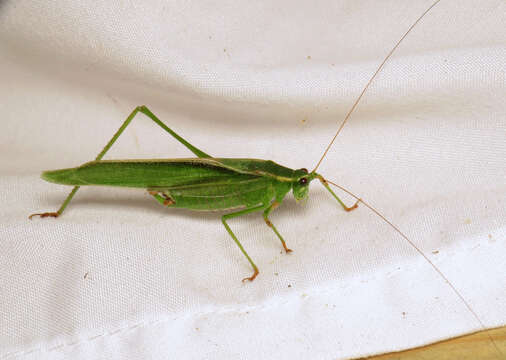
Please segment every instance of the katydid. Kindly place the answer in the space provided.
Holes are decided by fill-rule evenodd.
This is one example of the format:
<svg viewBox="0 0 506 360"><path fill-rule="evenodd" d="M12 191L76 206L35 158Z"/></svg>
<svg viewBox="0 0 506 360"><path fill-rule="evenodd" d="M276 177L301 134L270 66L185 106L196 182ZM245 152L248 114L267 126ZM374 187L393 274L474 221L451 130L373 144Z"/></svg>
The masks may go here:
<svg viewBox="0 0 506 360"><path fill-rule="evenodd" d="M225 228L253 268L253 274L242 281L253 281L259 273L258 268L227 223L229 219L255 212L262 211L265 222L273 231L280 241L286 253L291 252L282 236L269 218L270 213L281 204L288 192L292 191L296 200L300 201L308 196L309 184L316 178L346 211L352 211L361 203L378 215L408 242L432 267L451 288L485 330L485 326L474 310L447 278L421 250L389 220L384 217L381 213L354 194L336 184L327 180L316 171L368 88L377 75L402 41L420 20L440 1L437 0L413 23L384 59L361 92L347 114L313 170L288 168L269 160L234 158L215 158L196 147L168 127L153 113L145 105L135 108L99 154L95 160L74 168L46 171L41 174L43 179L54 183L75 186L57 211L35 214L29 216L56 217L61 215L80 187L86 185L115 186L147 189L150 195L161 204L173 208L183 208L191 210L212 210L233 211L220 217ZM102 160L103 157L139 112L147 116L192 152L197 158L128 160ZM356 199L356 203L348 208L328 184L333 184ZM491 339L498 352L500 351Z"/></svg>
<svg viewBox="0 0 506 360"><path fill-rule="evenodd" d="M287 253L292 251L287 247L282 236L269 219L270 212L280 205L288 192L292 190L297 201L307 198L309 183L317 178L336 199L347 212L357 208L358 201L351 207L347 207L330 188L326 180L313 170L310 174L306 169L293 170L269 160L224 158L214 158L191 144L165 125L145 106L139 106L131 113L94 161L86 163L79 167L43 172L42 179L55 183L75 186L58 211L31 215L30 218L36 215L43 217L59 217L81 185L100 185L139 188L145 189L162 205L193 210L237 210L222 216L222 223L249 262L254 270L253 275L242 279L253 281L259 272L258 268L228 225L226 220L257 211L263 211L263 216L266 223L278 237ZM101 160L128 125L139 112L146 115L196 155L197 158L128 160Z"/></svg>
<svg viewBox="0 0 506 360"><path fill-rule="evenodd" d="M386 56L353 104L314 169L310 172L306 169L290 169L269 160L225 158L215 158L194 146L167 126L145 106L135 108L95 159L78 167L44 172L41 174L44 180L55 183L75 186L57 211L34 214L30 216L59 217L80 187L86 185L115 186L147 189L150 195L163 205L176 208L183 208L191 210L237 210L222 216L222 223L253 268L253 275L242 280L253 281L259 273L258 268L228 225L227 220L253 212L262 211L265 222L275 233L287 253L291 252L282 236L269 218L269 214L280 204L291 189L296 200L300 201L308 196L309 184L317 178L343 208L348 212L356 208L361 199L348 191L333 183L356 199L355 205L348 207L329 186L330 182L316 171L371 83L403 40L416 25L440 0L437 0L415 21ZM192 152L198 158L172 159L116 160L102 160L103 157L139 112L143 113ZM396 228L370 205L363 203L392 226ZM414 246L404 234L404 238Z"/></svg>

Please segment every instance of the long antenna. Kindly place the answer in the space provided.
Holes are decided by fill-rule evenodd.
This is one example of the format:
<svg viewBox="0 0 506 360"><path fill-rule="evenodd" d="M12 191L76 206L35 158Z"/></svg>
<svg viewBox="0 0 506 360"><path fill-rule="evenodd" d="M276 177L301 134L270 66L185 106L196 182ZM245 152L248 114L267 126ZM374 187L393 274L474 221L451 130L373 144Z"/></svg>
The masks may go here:
<svg viewBox="0 0 506 360"><path fill-rule="evenodd" d="M414 22L395 45L390 51L377 69L359 95L341 123L337 131L332 139L326 148L323 154L317 164L313 170L314 173L318 168L332 146L337 137L338 136L357 106L365 93L373 81L379 73L383 68L385 64L389 59L404 39L429 11L438 4L441 0L437 0Z"/></svg>
<svg viewBox="0 0 506 360"><path fill-rule="evenodd" d="M485 325L470 305L461 294L449 280L430 259L425 253L396 226L380 212L361 198L345 188L325 178L325 181L338 188L351 196L364 205L382 219L386 223L392 227L399 235L409 243L411 247L417 251L431 266L438 274L449 286L474 317L484 331L495 348L498 354L504 355L497 345L488 331Z"/></svg>

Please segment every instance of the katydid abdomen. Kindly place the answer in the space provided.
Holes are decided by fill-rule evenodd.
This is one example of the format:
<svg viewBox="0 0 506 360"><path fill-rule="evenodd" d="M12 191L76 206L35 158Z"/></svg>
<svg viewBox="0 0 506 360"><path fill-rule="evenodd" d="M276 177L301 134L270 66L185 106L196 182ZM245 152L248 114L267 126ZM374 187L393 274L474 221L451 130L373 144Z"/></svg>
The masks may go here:
<svg viewBox="0 0 506 360"><path fill-rule="evenodd" d="M175 202L169 206L173 207L184 208L192 210L228 210L245 207L244 208L262 204L270 204L275 197L276 193L273 180L262 177L253 179L241 180L237 181L236 179L230 184L225 181L214 182L207 185L195 184L197 185L180 186L165 190L165 189L159 191L162 194Z"/></svg>

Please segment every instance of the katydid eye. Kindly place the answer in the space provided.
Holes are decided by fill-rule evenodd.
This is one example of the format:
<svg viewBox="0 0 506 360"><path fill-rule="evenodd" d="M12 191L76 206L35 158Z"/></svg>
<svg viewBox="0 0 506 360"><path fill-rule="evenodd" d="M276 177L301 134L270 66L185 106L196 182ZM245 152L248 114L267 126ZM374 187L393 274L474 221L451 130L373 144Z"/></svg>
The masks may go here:
<svg viewBox="0 0 506 360"><path fill-rule="evenodd" d="M304 185L306 184L308 180L306 179L308 178L302 178L299 180L299 184Z"/></svg>

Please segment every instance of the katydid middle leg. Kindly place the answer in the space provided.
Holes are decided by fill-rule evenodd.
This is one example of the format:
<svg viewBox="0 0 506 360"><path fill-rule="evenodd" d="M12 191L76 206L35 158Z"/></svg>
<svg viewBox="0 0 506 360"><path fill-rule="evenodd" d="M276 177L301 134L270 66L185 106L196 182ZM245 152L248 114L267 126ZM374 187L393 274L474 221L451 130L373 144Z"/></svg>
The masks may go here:
<svg viewBox="0 0 506 360"><path fill-rule="evenodd" d="M134 109L109 141L95 159L95 161L101 160L131 122L136 115L140 112L147 116L158 125L191 151L199 158L211 158L211 156L192 145L168 127L151 112L145 105L139 106ZM30 220L33 216L48 217L56 217L60 216L81 186L75 186L56 212L50 212L33 214L29 216Z"/></svg>
<svg viewBox="0 0 506 360"><path fill-rule="evenodd" d="M259 273L258 269L256 265L252 260L245 250L242 245L237 238L230 228L226 221L229 219L243 215L253 212L261 210L265 208L264 204L259 205L248 208L233 213L222 215L222 222L230 236L231 236L251 265L254 269L254 273L251 277L247 277L242 280L243 282L247 280L249 281L253 281Z"/></svg>

